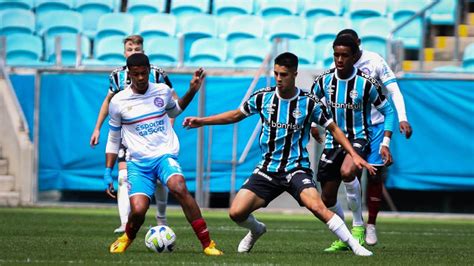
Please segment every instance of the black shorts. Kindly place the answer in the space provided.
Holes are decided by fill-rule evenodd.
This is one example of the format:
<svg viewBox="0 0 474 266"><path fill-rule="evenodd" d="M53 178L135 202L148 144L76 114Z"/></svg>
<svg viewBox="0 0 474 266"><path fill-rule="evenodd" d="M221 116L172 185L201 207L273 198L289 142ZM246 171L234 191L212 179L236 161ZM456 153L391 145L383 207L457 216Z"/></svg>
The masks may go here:
<svg viewBox="0 0 474 266"><path fill-rule="evenodd" d="M303 189L311 187L316 188L312 175L312 171L309 169L295 169L287 173L279 173L263 171L257 168L249 178L244 183L242 187L255 193L259 197L265 200L265 207L274 199L285 191L294 197L302 207L303 205L300 198L300 194Z"/></svg>
<svg viewBox="0 0 474 266"><path fill-rule="evenodd" d="M341 180L341 176L340 169L347 153L343 147L338 147L333 149L324 149L319 162L318 167L317 179L319 182L330 181L334 181ZM354 149L361 157L365 159L368 154L368 148L367 141L363 139L356 139L351 141L352 145Z"/></svg>
<svg viewBox="0 0 474 266"><path fill-rule="evenodd" d="M119 150L117 160L119 163L122 162L126 162L126 158L127 148L122 144L121 143Z"/></svg>

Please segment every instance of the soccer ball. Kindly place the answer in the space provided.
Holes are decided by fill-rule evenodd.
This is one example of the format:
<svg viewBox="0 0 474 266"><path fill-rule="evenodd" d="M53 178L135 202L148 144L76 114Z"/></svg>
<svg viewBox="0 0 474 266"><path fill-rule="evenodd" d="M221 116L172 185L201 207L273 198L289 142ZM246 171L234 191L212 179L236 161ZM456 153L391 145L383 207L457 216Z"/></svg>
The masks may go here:
<svg viewBox="0 0 474 266"><path fill-rule="evenodd" d="M175 246L176 236L174 232L169 226L159 226L151 227L146 234L145 239L145 244L147 248L151 251L159 253L172 252Z"/></svg>

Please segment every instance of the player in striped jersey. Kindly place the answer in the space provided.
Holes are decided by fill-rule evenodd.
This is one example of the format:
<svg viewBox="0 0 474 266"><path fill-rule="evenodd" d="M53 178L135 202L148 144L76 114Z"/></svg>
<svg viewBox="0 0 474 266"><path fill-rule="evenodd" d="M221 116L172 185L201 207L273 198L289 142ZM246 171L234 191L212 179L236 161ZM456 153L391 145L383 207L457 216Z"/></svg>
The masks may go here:
<svg viewBox="0 0 474 266"><path fill-rule="evenodd" d="M385 117L384 133L387 138L391 136L394 114L390 104L381 92L381 88L376 80L354 67L356 56L359 51L359 47L353 38L343 35L336 38L333 44L335 68L326 71L315 79L312 90L319 98L324 98L336 122L351 142L357 152L365 158L368 153L371 125L371 107L372 103ZM347 200L353 215L353 224L352 233L363 245L365 232L361 202L361 190L359 180L355 177L360 176L360 170L356 168L351 157L344 153L339 144L330 133L326 132L325 148L321 156L318 169L318 179L321 183L323 202L332 210L342 217L342 209L337 204L337 192L342 180L346 189ZM334 251L348 249L347 245L340 241L336 241L324 251ZM384 160L391 161L391 155L387 147L382 146L381 153Z"/></svg>
<svg viewBox="0 0 474 266"><path fill-rule="evenodd" d="M187 219L201 243L204 254L213 256L224 254L215 247L215 243L211 239L206 223L202 216L198 205L187 189L184 177L177 158L179 151L179 141L172 127L169 117L176 117L187 107L201 86L204 74L202 69L195 71L188 90L184 96L177 100L173 100L171 88L162 83L157 84L149 82L150 65L148 57L142 53L137 53L130 56L127 60L127 65L132 82L126 89L120 92L111 100L109 110L110 118L109 123L110 127L106 149L106 167L104 179L108 185L107 193L111 193L113 186L112 178L110 174L115 162L122 137L128 149L130 158L127 162L129 190L131 210L124 234L115 241L110 247L110 253L123 253L133 241L145 219L150 200L156 189L157 180L168 187L170 191L180 204Z"/></svg>
<svg viewBox="0 0 474 266"><path fill-rule="evenodd" d="M206 125L227 124L234 123L254 114L259 114L262 121L262 127L259 141L262 154L262 158L251 176L245 182L233 201L229 211L229 217L240 226L250 230L238 245L238 252L249 252L259 237L266 233L266 226L254 218L252 212L262 207L266 207L272 200L285 191L289 193L303 206L309 209L317 218L326 223L331 231L350 246L355 254L361 256L369 256L373 253L367 250L352 236L343 221L336 215L325 207L317 191L313 180L306 146L308 142L311 122L315 122L327 128L354 159L354 163L360 168L365 167L372 173L374 169L356 153L343 133L332 120L325 108L321 108L321 104L314 94L303 91L295 86L295 80L297 73L298 59L293 53L283 53L276 57L274 67L274 73L277 85L257 91L238 109L207 117L187 117L183 123L184 127L193 128Z"/></svg>
<svg viewBox="0 0 474 266"><path fill-rule="evenodd" d="M126 65L112 71L109 77L109 92L103 102L99 113L94 131L91 137L90 144L93 147L98 144L100 133L100 129L104 121L108 114L109 103L114 95L125 88L130 85L131 82ZM119 167L119 185L117 195L117 202L121 224L118 228L114 230L114 233L123 233L128 219L128 215L130 211L130 205L128 196L126 160L126 149L122 146L118 157ZM155 197L157 205L157 213L156 218L158 224L167 224L166 217L166 208L168 193L163 185L158 185ZM135 53L143 53L143 38L138 35L131 35L124 39L124 56L126 58ZM156 66L151 66L149 81L153 83L164 83L171 88L173 88L171 83L165 71ZM173 98L177 98L176 93L172 90L173 94Z"/></svg>

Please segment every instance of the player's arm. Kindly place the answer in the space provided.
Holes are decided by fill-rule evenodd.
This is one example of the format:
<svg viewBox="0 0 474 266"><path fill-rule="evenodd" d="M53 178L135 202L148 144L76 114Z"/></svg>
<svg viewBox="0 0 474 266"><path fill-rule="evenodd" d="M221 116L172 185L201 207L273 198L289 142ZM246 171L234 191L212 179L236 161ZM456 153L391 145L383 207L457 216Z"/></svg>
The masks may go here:
<svg viewBox="0 0 474 266"><path fill-rule="evenodd" d="M100 130L103 123L108 115L109 104L114 94L109 92L106 96L102 104L97 118L95 127L90 140L90 145L91 147L95 147L99 142L100 134Z"/></svg>
<svg viewBox="0 0 474 266"><path fill-rule="evenodd" d="M385 122L384 123L384 130L392 132L393 130L393 125L395 117L395 115L392 106L382 93L381 88L378 84L373 84L369 92L369 98L370 102L374 105L377 110L384 115Z"/></svg>
<svg viewBox="0 0 474 266"><path fill-rule="evenodd" d="M379 153L380 153L385 166L390 166L393 162L393 158L389 148L392 132L390 131L385 131L384 133L384 137L382 142L380 145L379 149Z"/></svg>
<svg viewBox="0 0 474 266"><path fill-rule="evenodd" d="M111 174L113 168L115 163L120 146L121 140L121 117L115 104L111 104L109 110L110 117L109 126L109 131L107 143L106 148L106 162L104 174L104 183L106 187L106 192L110 197L115 198L115 190L113 186L113 180Z"/></svg>
<svg viewBox="0 0 474 266"><path fill-rule="evenodd" d="M188 90L183 97L179 98L177 102L181 110L185 110L186 108L199 90L205 77L204 71L201 67L194 72L192 80L190 81L190 85Z"/></svg>
<svg viewBox="0 0 474 266"><path fill-rule="evenodd" d="M186 117L182 124L186 128L195 128L200 127L206 125L215 125L230 124L238 122L245 118L247 116L239 109L229 111L219 114L207 117Z"/></svg>

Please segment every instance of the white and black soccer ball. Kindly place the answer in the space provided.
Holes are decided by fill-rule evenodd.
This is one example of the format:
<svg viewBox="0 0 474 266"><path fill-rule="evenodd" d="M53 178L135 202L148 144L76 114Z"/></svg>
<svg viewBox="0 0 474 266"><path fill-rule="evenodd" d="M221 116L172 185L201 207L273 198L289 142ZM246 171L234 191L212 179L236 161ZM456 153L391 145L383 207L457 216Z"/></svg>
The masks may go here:
<svg viewBox="0 0 474 266"><path fill-rule="evenodd" d="M146 234L145 239L145 244L148 249L152 251L157 253L172 252L175 246L176 236L173 230L169 227L160 225L160 226L151 227Z"/></svg>

